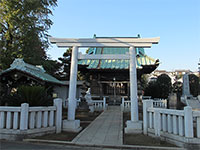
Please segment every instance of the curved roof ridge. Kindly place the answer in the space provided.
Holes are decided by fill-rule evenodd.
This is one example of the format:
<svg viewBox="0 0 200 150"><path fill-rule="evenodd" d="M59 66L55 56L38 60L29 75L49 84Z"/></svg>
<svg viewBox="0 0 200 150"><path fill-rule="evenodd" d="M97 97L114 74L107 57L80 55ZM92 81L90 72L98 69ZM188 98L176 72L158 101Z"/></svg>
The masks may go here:
<svg viewBox="0 0 200 150"><path fill-rule="evenodd" d="M16 59L15 59L8 69L4 70L1 73L0 71L0 75L4 74L5 73L10 72L14 70L17 70L23 72L32 76L36 78L44 81L53 83L65 85L64 84L62 81L60 81L54 77L45 72L45 70L41 68L24 62L23 59L18 59L20 58Z"/></svg>

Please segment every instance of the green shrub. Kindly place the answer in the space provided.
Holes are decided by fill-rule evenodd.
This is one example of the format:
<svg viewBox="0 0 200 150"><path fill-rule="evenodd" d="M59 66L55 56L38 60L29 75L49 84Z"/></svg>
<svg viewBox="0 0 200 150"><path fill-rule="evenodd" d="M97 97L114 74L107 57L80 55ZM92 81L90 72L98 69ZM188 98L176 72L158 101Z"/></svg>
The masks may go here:
<svg viewBox="0 0 200 150"><path fill-rule="evenodd" d="M25 86L23 85L18 88L16 93L9 95L5 97L6 101L6 104L10 106L19 106L23 103L28 103L30 107L31 106L47 106L52 105L53 101L53 100L50 94L48 94L47 89L46 91L45 87L39 86Z"/></svg>

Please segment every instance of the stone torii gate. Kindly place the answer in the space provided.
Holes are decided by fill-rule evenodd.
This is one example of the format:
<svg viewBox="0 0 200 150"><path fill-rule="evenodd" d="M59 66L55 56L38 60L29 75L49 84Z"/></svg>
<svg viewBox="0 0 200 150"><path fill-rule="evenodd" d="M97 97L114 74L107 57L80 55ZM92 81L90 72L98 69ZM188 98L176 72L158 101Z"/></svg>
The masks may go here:
<svg viewBox="0 0 200 150"><path fill-rule="evenodd" d="M126 133L141 132L142 126L142 122L139 121L138 114L137 86L136 53L136 48L142 47L143 48L149 48L154 44L158 44L158 43L160 39L159 37L153 38L147 38L125 37L115 37L107 38L109 37L103 38L105 37L99 38L80 38L76 39L68 38L56 38L50 37L50 43L55 44L59 47L63 48L72 47L72 56L71 61L70 80L69 93L68 104L68 119L63 121L63 130L68 131L72 131L76 132L80 131L81 127L80 126L80 120L75 120L76 98L77 70L78 72L78 60L85 59L121 59L129 59L130 61L129 71L130 73L130 88L131 108L131 120L127 121L127 126L125 130ZM86 54L84 55L78 52L79 47L118 47L129 48L129 53L125 54L100 54L90 55Z"/></svg>

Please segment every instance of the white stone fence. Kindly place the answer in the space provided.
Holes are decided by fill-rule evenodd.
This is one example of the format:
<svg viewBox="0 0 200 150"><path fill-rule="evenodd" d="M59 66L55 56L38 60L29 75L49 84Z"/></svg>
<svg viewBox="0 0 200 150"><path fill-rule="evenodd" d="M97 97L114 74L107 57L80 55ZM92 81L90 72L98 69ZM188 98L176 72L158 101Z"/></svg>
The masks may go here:
<svg viewBox="0 0 200 150"><path fill-rule="evenodd" d="M158 108L167 108L167 100L165 99L154 99L156 100L152 99L148 99L148 100L151 100L153 101L153 107ZM130 111L131 105L131 101L129 100L125 100L124 96L123 98L122 96L121 110L126 112L129 111ZM144 101L147 100L146 98L145 100L142 101Z"/></svg>
<svg viewBox="0 0 200 150"><path fill-rule="evenodd" d="M144 100L143 103L143 133L146 134L154 134L154 136L161 137L166 139L170 141L179 146L183 146L184 144L185 143L196 144L200 143L200 111L192 111L192 108L188 106L183 108L185 109L183 110L166 109L160 108L153 108L153 101L151 100Z"/></svg>
<svg viewBox="0 0 200 150"><path fill-rule="evenodd" d="M22 139L25 137L31 137L39 135L41 135L49 133L60 133L61 131L62 117L62 100L58 98L54 100L54 104L53 106L45 107L29 107L29 104L25 103L21 104L21 107L15 107L1 106L0 109L0 139L6 139L11 140Z"/></svg>
<svg viewBox="0 0 200 150"><path fill-rule="evenodd" d="M130 111L131 105L131 101L130 100L126 100L124 99L126 98L122 97L121 110L124 111Z"/></svg>
<svg viewBox="0 0 200 150"><path fill-rule="evenodd" d="M106 109L107 107L106 101L106 97L103 97L103 100L92 100L92 107L90 107L90 108L92 112L95 111L101 111ZM63 107L66 108L68 107L68 99L67 99L63 101ZM82 101L79 99L81 98L77 99L76 103L76 107L80 105L78 104Z"/></svg>
<svg viewBox="0 0 200 150"><path fill-rule="evenodd" d="M165 99L153 99L153 107L162 108L167 108L167 100Z"/></svg>
<svg viewBox="0 0 200 150"><path fill-rule="evenodd" d="M68 98L64 100L63 101L63 108L67 108L68 106ZM76 107L79 106L79 102L82 100L80 98L76 100Z"/></svg>
<svg viewBox="0 0 200 150"><path fill-rule="evenodd" d="M94 111L99 111L106 110L107 106L106 101L106 97L103 97L103 100L92 100L93 105L94 109Z"/></svg>

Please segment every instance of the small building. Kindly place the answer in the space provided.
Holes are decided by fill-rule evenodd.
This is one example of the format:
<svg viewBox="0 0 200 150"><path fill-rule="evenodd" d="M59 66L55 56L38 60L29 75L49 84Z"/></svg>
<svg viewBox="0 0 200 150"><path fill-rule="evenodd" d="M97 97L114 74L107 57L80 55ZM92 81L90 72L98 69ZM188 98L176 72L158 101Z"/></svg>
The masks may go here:
<svg viewBox="0 0 200 150"><path fill-rule="evenodd" d="M17 85L41 85L45 87L46 88L52 88L52 96L62 98L63 100L67 99L68 95L69 83L69 81L60 81L54 77L50 75L44 70L42 66L35 66L24 62L23 59L15 59L8 69L4 70L1 72L0 73L0 82L6 89L7 94L14 90L19 86ZM79 88L82 84L81 80L80 82L79 80L77 83L78 86L77 91L77 99L80 95L80 88Z"/></svg>

